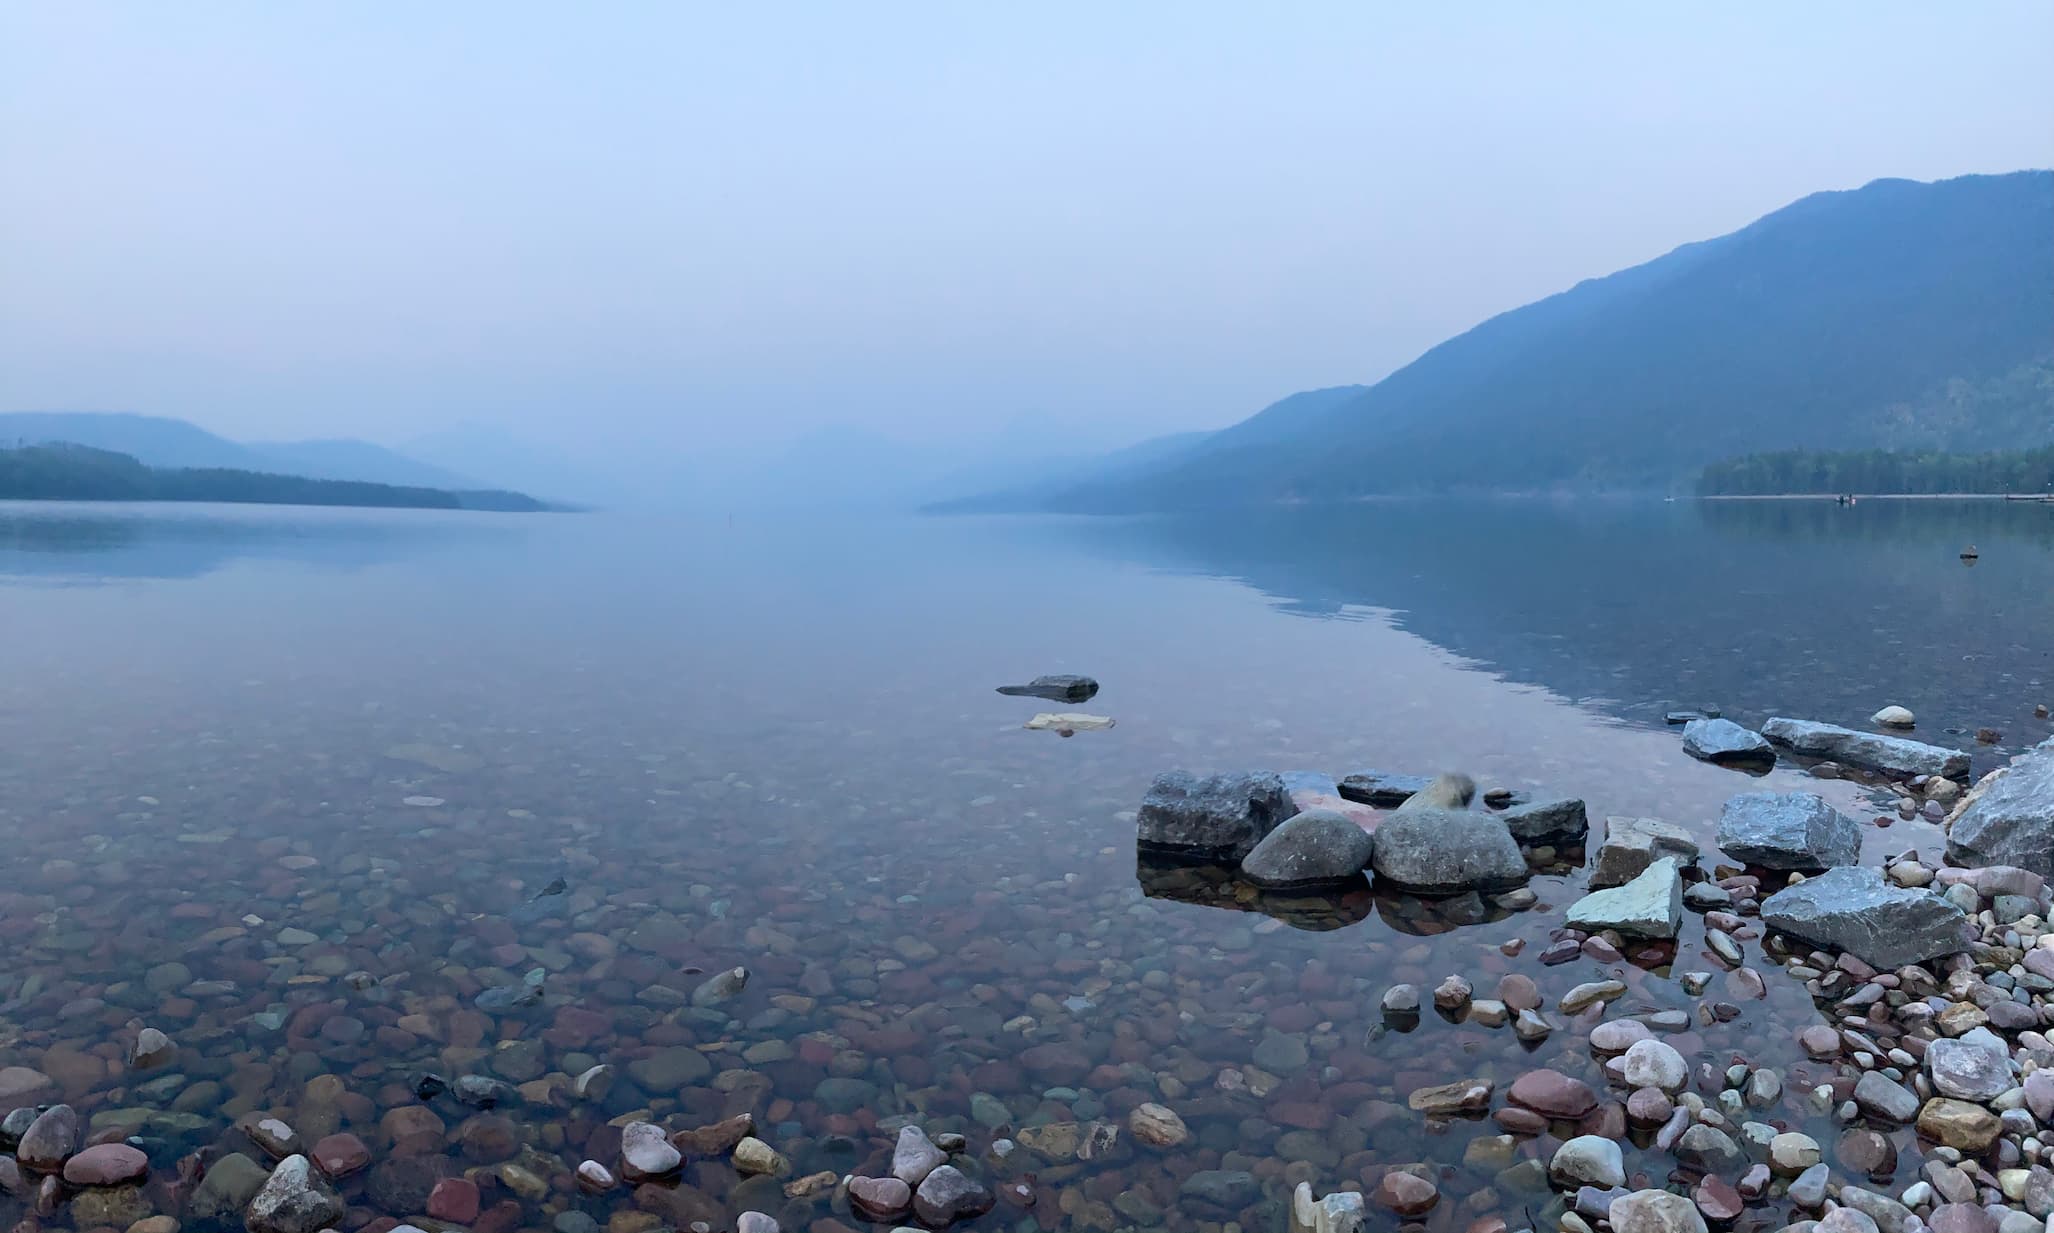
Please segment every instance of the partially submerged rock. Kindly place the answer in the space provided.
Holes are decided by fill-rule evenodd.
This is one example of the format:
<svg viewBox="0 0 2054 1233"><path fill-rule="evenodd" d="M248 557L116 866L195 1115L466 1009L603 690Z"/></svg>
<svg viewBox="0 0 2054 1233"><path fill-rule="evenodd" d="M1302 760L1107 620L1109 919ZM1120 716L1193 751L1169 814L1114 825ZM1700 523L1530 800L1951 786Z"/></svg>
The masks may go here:
<svg viewBox="0 0 2054 1233"><path fill-rule="evenodd" d="M1720 719L1695 719L1684 726L1683 750L1693 758L1719 764L1772 765L1776 757L1773 747L1759 735L1730 720Z"/></svg>
<svg viewBox="0 0 2054 1233"><path fill-rule="evenodd" d="M1897 705L1887 705L1871 715L1871 722L1879 726L1909 729L1915 725L1915 716L1909 709Z"/></svg>
<svg viewBox="0 0 2054 1233"><path fill-rule="evenodd" d="M1394 809L1416 794L1426 789L1432 781L1428 777L1368 771L1349 775L1339 781L1339 789L1342 796L1349 800L1383 809Z"/></svg>
<svg viewBox="0 0 2054 1233"><path fill-rule="evenodd" d="M1555 839L1580 837L1588 831L1588 820L1585 802L1579 798L1535 802L1510 808L1499 814L1516 840L1523 844Z"/></svg>
<svg viewBox="0 0 2054 1233"><path fill-rule="evenodd" d="M1503 819L1490 813L1430 808L1395 812L1380 825L1371 861L1377 878L1425 894L1451 894L1463 891L1505 888L1525 882L1528 872L1524 858Z"/></svg>
<svg viewBox="0 0 2054 1233"><path fill-rule="evenodd" d="M1184 772L1172 772L1158 776L1144 800L1138 818L1137 843L1142 847L1192 860L1227 863L1240 862L1258 842L1296 812L1280 776L1272 772L1246 772L1200 777Z"/></svg>
<svg viewBox="0 0 2054 1233"><path fill-rule="evenodd" d="M1025 685L999 686L996 691L1002 695L1035 697L1051 701L1074 704L1088 701L1099 692L1099 682L1088 676L1069 674L1040 675Z"/></svg>
<svg viewBox="0 0 2054 1233"><path fill-rule="evenodd" d="M2010 765L1986 778L1968 797L1948 829L1946 854L1951 863L1964 866L2015 865L2046 876L2054 875L2054 740L2050 738L2015 758Z"/></svg>
<svg viewBox="0 0 2054 1233"><path fill-rule="evenodd" d="M1677 936L1682 918L1682 887L1677 858L1664 856L1623 886L1595 891L1583 897L1569 908L1566 920L1570 926L1588 931L1613 930L1623 935L1665 939Z"/></svg>
<svg viewBox="0 0 2054 1233"><path fill-rule="evenodd" d="M1839 762L1908 777L1923 774L1959 779L1968 776L1970 764L1969 754L1902 738L1863 732L1819 722L1776 717L1764 724L1761 734L1777 745L1803 755L1832 759Z"/></svg>
<svg viewBox="0 0 2054 1233"><path fill-rule="evenodd" d="M1958 906L1927 890L1890 886L1878 871L1863 867L1835 868L1771 895L1761 905L1761 917L1765 925L1811 944L1841 950L1877 968L1888 969L1964 951L1968 945L1967 918Z"/></svg>
<svg viewBox="0 0 2054 1233"><path fill-rule="evenodd" d="M1037 714L1024 724L1024 728L1031 730L1054 731L1062 735L1070 735L1077 732L1104 730L1114 727L1116 722L1111 718L1078 712L1046 713Z"/></svg>
<svg viewBox="0 0 2054 1233"><path fill-rule="evenodd" d="M1860 858L1860 826L1813 793L1757 793L1737 794L1725 803L1717 833L1717 845L1727 854L1750 865L1779 870L1814 870L1854 864Z"/></svg>
<svg viewBox="0 0 2054 1233"><path fill-rule="evenodd" d="M1285 888L1358 881L1371 862L1375 838L1350 818L1328 810L1316 809L1291 816L1261 840L1241 862L1241 871L1249 881L1266 888Z"/></svg>
<svg viewBox="0 0 2054 1233"><path fill-rule="evenodd" d="M1593 888L1623 885L1644 872L1654 861L1663 857L1675 857L1680 864L1690 864L1699 857L1699 847L1688 831L1677 825L1653 818L1620 816L1606 817L1604 838L1596 859L1590 883Z"/></svg>

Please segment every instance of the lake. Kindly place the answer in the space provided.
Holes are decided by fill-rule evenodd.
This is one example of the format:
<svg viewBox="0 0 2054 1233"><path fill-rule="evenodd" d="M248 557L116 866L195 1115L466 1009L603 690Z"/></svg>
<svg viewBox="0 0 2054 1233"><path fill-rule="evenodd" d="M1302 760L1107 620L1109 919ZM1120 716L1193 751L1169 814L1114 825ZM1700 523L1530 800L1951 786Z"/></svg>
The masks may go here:
<svg viewBox="0 0 2054 1233"><path fill-rule="evenodd" d="M1458 907L1378 890L1304 903L1136 857L1134 810L1162 770L1469 771L1482 785L1585 798L1592 815L1658 815L1709 838L1723 799L1754 788L1814 789L1864 823L1889 812L1873 788L1784 765L1760 780L1685 758L1664 712L1712 704L1747 725L1779 713L1860 726L1886 702L1913 709L1921 738L1973 751L1978 774L2051 731L2032 706L2054 700L2054 507L1990 502L1504 503L1388 503L1121 521L498 514L0 504L0 935L0 1059L9 1095L70 1102L97 1129L145 1147L157 1179L98 1222L196 1213L179 1162L263 1151L236 1122L270 1114L302 1144L351 1133L371 1159L338 1183L356 1223L424 1214L438 1180L479 1182L474 1229L631 1233L768 1211L788 1229L867 1227L817 1174L883 1173L899 1125L968 1136L961 1164L1000 1193L973 1229L1280 1229L1291 1185L1373 1188L1391 1166L1419 1162L1441 1191L1431 1229L1526 1228L1560 1207L1534 1169L1566 1133L1505 1138L1489 1121L1422 1116L1406 1100L1421 1085L1552 1067L1606 1090L1577 1015L1540 1043L1434 1014L1389 1025L1378 1002L1392 984L1532 977L1550 1007L1573 984L1617 976L1629 986L1610 1014L1687 1013L1667 1039L1695 1064L1748 1059L1784 1072L1783 1103L1757 1114L1833 1144L1840 1131L1801 1098L1823 1075L1792 1038L1822 1017L1801 985L1743 940L1763 987L1713 963L1695 912L1673 948L1543 967L1535 958L1584 884L1581 850L1533 881L1535 907ZM789 1170L744 1179L721 1153L690 1159L678 1183L580 1193L571 1172L587 1156L615 1165L625 1114L688 1130L746 1112ZM1104 689L1077 709L998 695L993 687L1056 671L1093 674ZM1135 1143L1127 1115L1144 1101L1175 1109L1189 1137L1171 1148ZM1905 821L1866 830L1869 857L1939 846L1937 826ZM1118 724L1068 739L1020 727L1036 710L1086 709ZM127 1067L141 1027L167 1032L177 1055L149 1071ZM1623 1137L1628 1174L1670 1168L1639 1127ZM494 1076L490 1110L419 1081ZM1744 1227L1786 1223L1788 1204L1750 1207ZM1702 998L1668 978L1698 968L1713 974ZM739 965L747 984L695 990ZM32 1205L0 1194L10 1226ZM1062 1128L1106 1121L1117 1139Z"/></svg>

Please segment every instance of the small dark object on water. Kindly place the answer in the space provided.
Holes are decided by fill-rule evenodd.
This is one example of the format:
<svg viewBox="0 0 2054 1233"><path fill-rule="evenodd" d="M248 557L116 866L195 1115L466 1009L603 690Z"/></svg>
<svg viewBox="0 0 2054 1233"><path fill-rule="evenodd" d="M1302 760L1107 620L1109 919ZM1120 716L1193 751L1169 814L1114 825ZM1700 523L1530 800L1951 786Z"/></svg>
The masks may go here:
<svg viewBox="0 0 2054 1233"><path fill-rule="evenodd" d="M1975 545L1971 544L1963 549L1959 555L1961 560L1975 560L1979 558L1979 552Z"/></svg>
<svg viewBox="0 0 2054 1233"><path fill-rule="evenodd" d="M1001 695L1036 697L1052 701L1075 703L1090 700L1100 691L1099 683L1091 677L1071 674L1039 676L1026 685L1001 686L996 689Z"/></svg>
<svg viewBox="0 0 2054 1233"><path fill-rule="evenodd" d="M552 881L531 898L531 902L542 898L564 894L568 888L565 878L559 877Z"/></svg>
<svg viewBox="0 0 2054 1233"><path fill-rule="evenodd" d="M2003 738L2001 731L1985 727L1976 729L1975 739L1978 743L1992 745L1999 743Z"/></svg>
<svg viewBox="0 0 2054 1233"><path fill-rule="evenodd" d="M2048 706L2044 704L2038 704L2033 708L2033 713L2036 718L2046 719L2050 717L2050 711Z"/></svg>
<svg viewBox="0 0 2054 1233"><path fill-rule="evenodd" d="M448 1090L448 1082L441 1077L432 1073L422 1073L412 1080L411 1087L417 1099L425 1102L430 1101Z"/></svg>

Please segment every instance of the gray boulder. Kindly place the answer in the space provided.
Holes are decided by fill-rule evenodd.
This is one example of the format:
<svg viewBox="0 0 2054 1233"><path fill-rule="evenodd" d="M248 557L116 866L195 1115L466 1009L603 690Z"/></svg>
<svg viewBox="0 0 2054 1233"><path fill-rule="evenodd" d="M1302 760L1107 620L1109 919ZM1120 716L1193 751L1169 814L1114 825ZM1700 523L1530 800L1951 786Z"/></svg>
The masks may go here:
<svg viewBox="0 0 2054 1233"><path fill-rule="evenodd" d="M1685 828L1658 819L1613 815L1605 819L1605 834L1595 862L1590 884L1594 888L1623 885L1641 874L1656 860L1666 856L1674 856L1680 864L1694 863L1700 854L1698 845Z"/></svg>
<svg viewBox="0 0 2054 1233"><path fill-rule="evenodd" d="M1338 783L1340 794L1347 799L1382 809L1394 809L1410 797L1427 788L1433 781L1428 777L1392 774L1374 771L1369 771L1346 776Z"/></svg>
<svg viewBox="0 0 2054 1233"><path fill-rule="evenodd" d="M1514 807L1499 814L1516 840L1522 843L1531 843L1551 839L1581 837L1589 830L1585 802L1578 798L1530 803Z"/></svg>
<svg viewBox="0 0 2054 1233"><path fill-rule="evenodd" d="M1378 878L1424 894L1452 894L1470 890L1500 889L1523 883L1529 875L1524 857L1502 818L1485 812L1423 808L1393 813L1376 831L1372 865Z"/></svg>
<svg viewBox="0 0 2054 1233"><path fill-rule="evenodd" d="M1158 776L1143 801L1138 820L1137 844L1144 848L1193 860L1238 863L1258 842L1296 812L1281 776L1271 772L1248 772L1199 777L1182 771Z"/></svg>
<svg viewBox="0 0 2054 1233"><path fill-rule="evenodd" d="M1295 814L1262 839L1240 864L1244 877L1262 887L1283 888L1315 884L1360 881L1363 871L1370 866L1374 845L1373 836L1349 818L1331 810L1317 809Z"/></svg>
<svg viewBox="0 0 2054 1233"><path fill-rule="evenodd" d="M1590 892L1568 909L1567 924L1586 931L1615 930L1623 935L1656 938L1675 938L1682 920L1682 885L1676 857L1663 857L1623 886Z"/></svg>
<svg viewBox="0 0 2054 1233"><path fill-rule="evenodd" d="M1761 918L1766 926L1811 944L1848 952L1874 967L1885 970L1965 951L1969 945L1967 919L1958 906L1927 890L1898 887L1887 883L1879 871L1864 867L1835 868L1773 894L1760 904Z"/></svg>
<svg viewBox="0 0 2054 1233"><path fill-rule="evenodd" d="M1815 870L1855 864L1860 857L1861 831L1858 824L1837 811L1816 793L1756 793L1737 794L1725 803L1717 833L1717 845L1729 855L1748 864L1776 870Z"/></svg>
<svg viewBox="0 0 2054 1233"><path fill-rule="evenodd" d="M1776 756L1773 747L1762 737L1729 719L1693 719L1684 728L1682 745L1685 752L1695 758L1713 763L1772 764Z"/></svg>
<svg viewBox="0 0 2054 1233"><path fill-rule="evenodd" d="M2006 768L1988 778L1970 796L1948 830L1946 853L1949 864L1968 867L2014 864L2045 876L2054 876L2054 739L2049 739L2020 755Z"/></svg>
<svg viewBox="0 0 2054 1233"><path fill-rule="evenodd" d="M1942 1038L1930 1042L1921 1061L1935 1089L1945 1096L1980 1103L1991 1101L2016 1085L2006 1051L2000 1046L1994 1048L1962 1039Z"/></svg>
<svg viewBox="0 0 2054 1233"><path fill-rule="evenodd" d="M1779 717L1768 720L1761 733L1775 744L1798 753L1905 776L1925 774L1960 779L1969 775L1970 761L1969 754L1903 738L1869 733L1817 722Z"/></svg>

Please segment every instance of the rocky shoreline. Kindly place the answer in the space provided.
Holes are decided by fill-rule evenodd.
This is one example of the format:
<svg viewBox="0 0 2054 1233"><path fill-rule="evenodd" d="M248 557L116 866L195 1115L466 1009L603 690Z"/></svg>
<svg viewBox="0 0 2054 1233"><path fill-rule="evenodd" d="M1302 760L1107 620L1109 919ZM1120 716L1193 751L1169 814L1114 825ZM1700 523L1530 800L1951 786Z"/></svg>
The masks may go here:
<svg viewBox="0 0 2054 1233"><path fill-rule="evenodd" d="M1578 983L1548 1007L1532 979L1506 974L1485 999L1468 973L1447 973L1431 995L1437 1015L1538 1041L1565 1029L1585 1040L1592 1078L1535 1067L1504 1088L1484 1076L1416 1088L1407 1099L1415 1112L1476 1123L1471 1148L1504 1153L1506 1190L1552 1193L1519 1224L1502 1212L1428 1224L1473 1232L1702 1233L1710 1226L1852 1233L2054 1233L2054 1087L2054 894L2054 740L2033 748L1962 795L1951 784L1969 770L1968 755L1896 738L1777 718L1757 737L1722 718L1696 716L1686 721L1686 751L1703 759L1752 758L1773 745L1902 777L1932 800L1951 800L1944 860L1903 851L1875 869L1860 866L1861 826L1814 793L1740 793L1726 802L1715 843L1730 860L1707 871L1688 832L1653 819L1608 817L1588 885L1538 956L1544 966L1584 959L1626 963L1695 997L1716 979L1713 970L1671 972L1685 907L1702 915L1708 965L1727 973L1729 987L1767 995L1747 948L1801 983L1825 1019L1794 1034L1809 1065L1785 1069L1688 1057L1660 1037L1692 1026L1677 1012L1611 1016L1629 986L1619 979ZM1332 783L1310 773L1159 777L1137 817L1137 847L1179 860L1232 866L1257 887L1359 894L1362 880L1455 901L1494 895L1497 906L1517 911L1534 842L1582 832L1582 801L1500 802L1497 811L1443 799L1423 808L1388 784L1431 796L1426 780L1369 772ZM1393 1164L1373 1189L1317 1194L1300 1182L1290 1210L1292 1233L1339 1233L1430 1217L1443 1200L1434 1168ZM1383 994L1386 1023L1403 1030L1418 1021L1421 992L1401 983ZM1627 1171L1618 1141L1643 1132L1668 1172ZM1915 1153L1918 1180L1894 1194L1869 1188L1896 1175L1905 1151ZM1843 1128L1831 1148L1790 1125L1808 1114ZM1706 1025L1739 1016L1738 1006L1706 999L1694 1017ZM1549 1152L1510 1163L1527 1137L1553 1138Z"/></svg>

